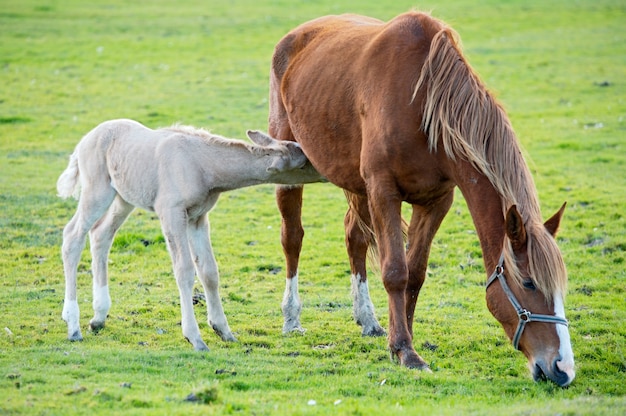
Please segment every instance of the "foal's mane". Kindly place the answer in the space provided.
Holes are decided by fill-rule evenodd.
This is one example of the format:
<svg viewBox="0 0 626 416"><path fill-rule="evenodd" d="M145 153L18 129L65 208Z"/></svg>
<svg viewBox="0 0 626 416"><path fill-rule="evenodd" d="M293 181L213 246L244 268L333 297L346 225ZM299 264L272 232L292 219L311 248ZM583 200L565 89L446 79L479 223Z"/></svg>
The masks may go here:
<svg viewBox="0 0 626 416"><path fill-rule="evenodd" d="M456 32L442 23L441 29L432 39L429 53L414 91L413 98L417 96L419 90L423 88L427 94L423 113L422 128L428 135L429 149L436 152L440 142L446 154L452 160L463 158L487 178L500 195L503 214L513 205L517 205L527 230L529 266L535 284L549 301L554 293L565 294L567 275L561 255L554 239L542 224L537 191L506 112L484 85L463 56ZM507 239L504 252L509 275L520 284L523 279L515 261L511 246Z"/></svg>
<svg viewBox="0 0 626 416"><path fill-rule="evenodd" d="M212 144L226 146L237 146L246 149L255 155L259 155L263 154L263 150L257 145L239 140L235 140L214 134L205 129L186 125L182 125L177 123L169 127L162 129L165 130L176 132L201 138L202 139L209 144Z"/></svg>

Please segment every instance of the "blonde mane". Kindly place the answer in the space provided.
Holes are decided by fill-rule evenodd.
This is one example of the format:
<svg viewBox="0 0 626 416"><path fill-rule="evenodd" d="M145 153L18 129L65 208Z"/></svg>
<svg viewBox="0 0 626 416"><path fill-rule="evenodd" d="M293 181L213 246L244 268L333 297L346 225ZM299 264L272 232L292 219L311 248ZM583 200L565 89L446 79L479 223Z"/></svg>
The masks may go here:
<svg viewBox="0 0 626 416"><path fill-rule="evenodd" d="M205 129L187 125L182 125L177 123L169 127L162 129L165 130L176 132L201 138L210 144L215 144L227 146L237 146L246 149L255 155L263 154L263 149L254 144L238 140L229 139L212 133Z"/></svg>
<svg viewBox="0 0 626 416"><path fill-rule="evenodd" d="M442 23L442 29L433 37L428 56L413 94L414 99L420 88L426 89L426 97L421 128L427 133L430 150L435 153L440 142L451 161L460 158L467 160L473 167L486 176L501 197L503 215L510 206L516 205L522 217L527 231L529 266L535 284L549 301L556 292L565 295L567 276L562 257L554 239L543 226L536 188L506 112L484 85L463 56L456 32ZM521 285L523 277L516 265L511 246L507 243L504 250L506 264L512 279Z"/></svg>

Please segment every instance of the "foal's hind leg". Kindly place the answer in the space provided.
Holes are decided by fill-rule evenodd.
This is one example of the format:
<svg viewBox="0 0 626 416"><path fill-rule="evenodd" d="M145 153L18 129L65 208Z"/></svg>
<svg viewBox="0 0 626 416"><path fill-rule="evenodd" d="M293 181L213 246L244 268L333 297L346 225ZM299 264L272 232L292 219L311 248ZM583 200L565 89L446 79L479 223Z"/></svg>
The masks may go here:
<svg viewBox="0 0 626 416"><path fill-rule="evenodd" d="M301 212L302 204L303 186L276 186L276 198L278 207L282 217L281 232L281 241L286 260L287 273L285 290L282 303L282 310L284 318L283 333L295 331L305 332L300 323L301 305L298 292L298 266L304 232L301 221Z"/></svg>
<svg viewBox="0 0 626 416"><path fill-rule="evenodd" d="M195 224L189 224L188 235L191 250L196 268L197 274L203 286L207 304L207 311L208 323L221 338L225 341L237 341L229 327L222 305L219 293L219 278L218 267L211 247L209 222L206 215L202 215Z"/></svg>
<svg viewBox="0 0 626 416"><path fill-rule="evenodd" d="M194 265L191 256L190 248L187 233L187 215L185 209L168 206L164 208L154 207L160 218L162 228L170 255L172 259L174 272L180 296L181 312L181 323L183 336L192 344L195 350L208 350L206 343L202 340L197 322L195 318L192 299L195 274Z"/></svg>
<svg viewBox="0 0 626 416"><path fill-rule="evenodd" d="M366 227L372 227L366 198L345 191L350 204L350 207L346 214L344 221L346 237L346 246L349 256L351 271L351 280L353 303L353 315L356 323L362 327L362 336L382 336L387 334L380 325L375 315L368 288L366 267L367 251L371 242L371 231L362 229Z"/></svg>
<svg viewBox="0 0 626 416"><path fill-rule="evenodd" d="M77 270L87 233L91 228L104 214L115 197L115 191L106 183L99 183L94 181L89 187L83 188L76 212L64 229L63 233L62 254L65 278L65 296L62 316L68 326L68 339L72 341L82 340L82 336L79 321L80 315L77 297Z"/></svg>
<svg viewBox="0 0 626 416"><path fill-rule="evenodd" d="M108 256L115 234L131 212L134 207L126 202L118 195L113 202L104 217L95 224L89 233L90 237L90 248L92 256L93 292L93 304L94 316L89 323L92 330L96 331L104 327L106 318L108 314L111 304L108 285Z"/></svg>

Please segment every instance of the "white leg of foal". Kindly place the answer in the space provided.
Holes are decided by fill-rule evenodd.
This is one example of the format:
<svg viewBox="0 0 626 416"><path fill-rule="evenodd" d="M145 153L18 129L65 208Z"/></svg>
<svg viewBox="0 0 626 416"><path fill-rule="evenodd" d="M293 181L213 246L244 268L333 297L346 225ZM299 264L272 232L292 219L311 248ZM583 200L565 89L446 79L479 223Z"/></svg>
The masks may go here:
<svg viewBox="0 0 626 416"><path fill-rule="evenodd" d="M92 257L93 288L92 286L94 315L90 322L90 326L94 332L103 328L111 306L111 300L109 292L108 279L108 257L115 234L133 209L133 206L127 203L117 196L112 203L104 217L94 226L90 232L90 246Z"/></svg>
<svg viewBox="0 0 626 416"><path fill-rule="evenodd" d="M281 305L284 318L283 333L286 333L296 331L303 333L305 332L300 323L300 317L302 306L299 298L298 287L298 276L297 273L294 277L286 279L286 285L283 298L282 305Z"/></svg>
<svg viewBox="0 0 626 416"><path fill-rule="evenodd" d="M374 311L374 307L371 301L367 280L363 281L362 280L360 275L351 275L351 282L353 302L353 313L356 323L362 327L362 335L367 336L381 336L386 335L386 333L377 320Z"/></svg>
<svg viewBox="0 0 626 416"><path fill-rule="evenodd" d="M94 314L93 318L90 321L90 326L92 330L96 331L104 328L106 319L111 306L111 300L108 285L98 286L94 280L93 289L93 303L92 303Z"/></svg>
<svg viewBox="0 0 626 416"><path fill-rule="evenodd" d="M202 339L197 322L194 314L192 298L195 273L188 240L187 235L187 223L186 214L177 210L171 209L164 212L159 213L161 220L163 231L173 264L174 273L179 291L181 308L181 323L183 336L192 344L195 350L202 351L209 350L206 344Z"/></svg>
<svg viewBox="0 0 626 416"><path fill-rule="evenodd" d="M64 229L63 234L62 254L66 281L66 288L64 304L62 315L68 326L68 339L73 341L82 340L79 321L79 309L77 299L77 270L87 233L99 219L103 217L114 200L116 193L107 180L108 176L100 171L102 167L96 164L87 167L87 171L81 173L81 181L83 185L76 213ZM83 181L82 176L90 179ZM88 182L89 186L83 184Z"/></svg>
<svg viewBox="0 0 626 416"><path fill-rule="evenodd" d="M189 226L188 234L190 246L195 263L197 274L203 286L207 304L207 317L208 323L219 336L225 341L236 341L235 337L232 333L227 321L223 308L219 292L219 276L218 267L215 259L210 240L210 228L207 216L206 215L199 219L197 223Z"/></svg>
<svg viewBox="0 0 626 416"><path fill-rule="evenodd" d="M78 227L78 214L76 214L65 228L63 234L62 255L64 267L65 279L65 294L62 317L67 324L68 335L68 339L72 341L79 341L83 339L80 328L80 313L77 298L77 269L81 254L85 242L86 232L82 232Z"/></svg>

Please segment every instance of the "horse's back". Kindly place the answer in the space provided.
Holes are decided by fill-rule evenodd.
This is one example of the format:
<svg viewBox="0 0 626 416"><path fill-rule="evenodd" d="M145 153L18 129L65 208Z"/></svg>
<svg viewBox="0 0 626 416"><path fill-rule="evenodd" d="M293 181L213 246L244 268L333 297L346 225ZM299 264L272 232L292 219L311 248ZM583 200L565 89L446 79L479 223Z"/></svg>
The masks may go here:
<svg viewBox="0 0 626 416"><path fill-rule="evenodd" d="M288 33L276 46L272 68L272 88L281 90L271 92L273 99L270 105L270 125L288 124L294 139L300 142L313 165L327 178L344 189L363 194L365 190L362 167L366 153L384 155L387 164L395 158L408 156L401 150L411 146L413 151L427 154L426 142L419 127L421 122L422 98L412 96L433 36L445 26L441 22L424 13L408 12L385 23L378 20L354 15L330 16L307 22Z"/></svg>

